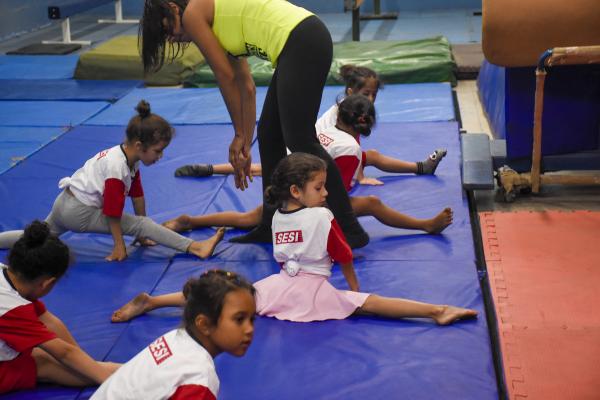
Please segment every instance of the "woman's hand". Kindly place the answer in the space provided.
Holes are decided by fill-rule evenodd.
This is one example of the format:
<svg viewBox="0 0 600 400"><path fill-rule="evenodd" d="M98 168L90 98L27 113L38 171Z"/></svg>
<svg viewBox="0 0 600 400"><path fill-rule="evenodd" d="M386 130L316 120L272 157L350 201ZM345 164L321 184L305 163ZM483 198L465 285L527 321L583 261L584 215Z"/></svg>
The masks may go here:
<svg viewBox="0 0 600 400"><path fill-rule="evenodd" d="M231 143L229 149L229 161L234 169L235 187L244 191L248 186L248 179L252 183L251 165L251 161L250 145L242 136L235 135Z"/></svg>

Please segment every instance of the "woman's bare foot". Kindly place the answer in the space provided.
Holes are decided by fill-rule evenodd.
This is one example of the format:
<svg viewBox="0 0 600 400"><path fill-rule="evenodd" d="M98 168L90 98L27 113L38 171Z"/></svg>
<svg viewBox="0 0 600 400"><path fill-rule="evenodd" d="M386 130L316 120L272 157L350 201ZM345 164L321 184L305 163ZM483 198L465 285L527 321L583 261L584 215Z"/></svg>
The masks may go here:
<svg viewBox="0 0 600 400"><path fill-rule="evenodd" d="M460 319L465 319L476 318L478 314L475 310L458 307L455 306L443 305L436 314L432 317L438 325L448 325Z"/></svg>
<svg viewBox="0 0 600 400"><path fill-rule="evenodd" d="M150 298L149 294L144 292L139 294L134 298L116 311L112 314L111 321L114 322L125 322L130 320L148 311L148 307Z"/></svg>
<svg viewBox="0 0 600 400"><path fill-rule="evenodd" d="M178 217L165 222L162 225L171 230L178 232L182 232L190 230L194 228L191 225L191 217L185 214Z"/></svg>
<svg viewBox="0 0 600 400"><path fill-rule="evenodd" d="M216 246L222 239L224 235L225 231L225 227L220 227L214 235L210 238L206 240L202 241L195 241L188 247L188 252L197 256L203 259L210 257L213 253Z"/></svg>
<svg viewBox="0 0 600 400"><path fill-rule="evenodd" d="M433 218L429 220L424 229L427 233L432 234L438 234L440 233L453 222L453 212L451 208L448 207L443 210L437 215Z"/></svg>

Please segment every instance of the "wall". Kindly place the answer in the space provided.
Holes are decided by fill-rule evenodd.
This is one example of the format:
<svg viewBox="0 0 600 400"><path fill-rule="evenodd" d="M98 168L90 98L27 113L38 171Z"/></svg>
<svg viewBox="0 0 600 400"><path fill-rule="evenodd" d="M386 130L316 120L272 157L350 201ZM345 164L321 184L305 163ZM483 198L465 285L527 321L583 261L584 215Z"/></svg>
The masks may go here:
<svg viewBox="0 0 600 400"><path fill-rule="evenodd" d="M59 6L74 0L0 0L0 40L38 29L49 24L47 16L47 8L50 4ZM441 9L466 9L481 10L481 0L381 0L381 11L421 11ZM338 13L343 12L343 0L290 0L296 4L302 6L316 13ZM143 7L143 0L123 0L123 12L125 17L140 17ZM91 14L105 16L114 15L113 4L108 4L87 12ZM362 8L363 12L372 12L373 6L373 0L365 0Z"/></svg>

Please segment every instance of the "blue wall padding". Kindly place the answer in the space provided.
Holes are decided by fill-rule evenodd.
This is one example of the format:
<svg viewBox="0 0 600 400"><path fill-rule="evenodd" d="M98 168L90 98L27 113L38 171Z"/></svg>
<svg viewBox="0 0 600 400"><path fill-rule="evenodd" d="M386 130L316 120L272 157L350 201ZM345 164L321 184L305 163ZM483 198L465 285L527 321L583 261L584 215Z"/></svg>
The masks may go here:
<svg viewBox="0 0 600 400"><path fill-rule="evenodd" d="M0 127L0 174L18 162L22 160L46 144L59 136L63 133L63 129L54 127Z"/></svg>
<svg viewBox="0 0 600 400"><path fill-rule="evenodd" d="M488 121L491 127L494 138L499 139L504 139L506 134L505 109L505 68L491 64L485 59L481 66L477 81L480 101L487 116Z"/></svg>
<svg viewBox="0 0 600 400"><path fill-rule="evenodd" d="M90 101L86 102L78 101L2 101L0 109L0 126L52 126L63 127L79 125L84 121L96 114L106 107L109 103L101 101Z"/></svg>
<svg viewBox="0 0 600 400"><path fill-rule="evenodd" d="M69 79L73 77L75 68L80 55L42 56L14 55L0 55L0 79Z"/></svg>
<svg viewBox="0 0 600 400"><path fill-rule="evenodd" d="M596 65L559 66L548 70L545 83L542 134L542 155L564 154L588 150L597 150L599 145L600 109L600 66ZM515 68L504 68L487 64L480 74L479 87L484 107L498 138L506 138L507 158L530 157L532 151L535 89L535 78L534 67Z"/></svg>
<svg viewBox="0 0 600 400"><path fill-rule="evenodd" d="M141 98L149 101L154 112L162 116L172 123L178 125L232 123L219 90L215 88L183 89L135 89L111 107L86 122L89 125L126 125L132 111ZM380 122L441 121L454 120L454 113L451 86L447 83L424 83L422 84L388 85L379 92L376 104ZM327 86L324 91L319 115L332 106L343 93L343 86ZM267 87L257 87L256 103L258 120L266 94Z"/></svg>
<svg viewBox="0 0 600 400"><path fill-rule="evenodd" d="M0 100L67 100L90 101L103 101L114 102L142 83L139 81L132 81L124 80L120 81L98 80L48 80L38 79L34 80L22 79L16 80L4 80L0 88Z"/></svg>

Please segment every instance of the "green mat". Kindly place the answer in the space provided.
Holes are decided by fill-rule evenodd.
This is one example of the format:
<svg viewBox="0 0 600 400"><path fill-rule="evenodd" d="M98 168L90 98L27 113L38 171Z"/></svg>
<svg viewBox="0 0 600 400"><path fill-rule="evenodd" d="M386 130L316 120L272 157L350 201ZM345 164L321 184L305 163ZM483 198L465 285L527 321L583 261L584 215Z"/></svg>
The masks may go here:
<svg viewBox="0 0 600 400"><path fill-rule="evenodd" d="M341 65L351 64L369 67L377 72L384 83L452 82L453 86L456 82L455 71L456 65L452 57L449 43L445 36L412 41L376 41L335 43L331 69L327 81L328 85L343 84L338 72ZM273 71L270 62L252 57L248 59L253 77L257 86L265 86L269 84ZM196 68L193 74L184 81L184 87L210 87L216 84L214 76L208 65L203 65Z"/></svg>
<svg viewBox="0 0 600 400"><path fill-rule="evenodd" d="M195 69L204 63L204 58L197 48L191 44L185 51L183 56L179 57L172 63L166 63L158 73L150 74L144 79L142 61L138 49L137 36L119 36L81 55L74 74L75 79L100 80L144 80L146 85L161 86L169 86L182 84L186 78L192 75Z"/></svg>

